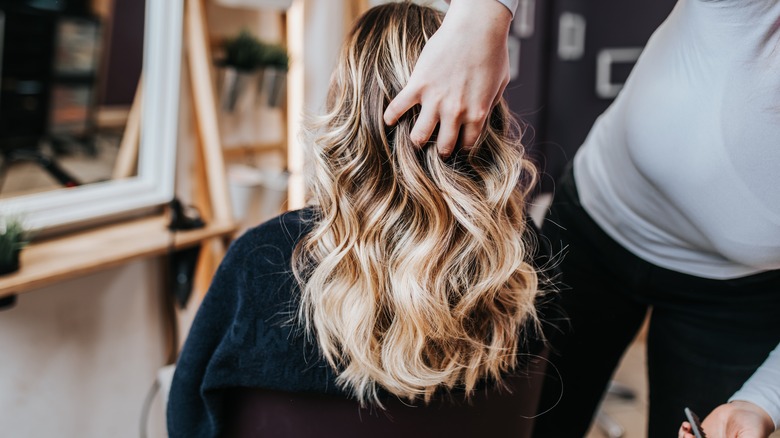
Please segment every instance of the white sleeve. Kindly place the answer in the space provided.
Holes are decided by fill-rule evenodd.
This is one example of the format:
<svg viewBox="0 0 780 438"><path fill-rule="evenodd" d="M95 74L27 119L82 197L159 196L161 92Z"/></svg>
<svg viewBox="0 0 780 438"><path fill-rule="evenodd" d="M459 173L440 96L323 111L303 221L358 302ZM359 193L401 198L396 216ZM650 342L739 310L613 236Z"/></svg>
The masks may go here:
<svg viewBox="0 0 780 438"><path fill-rule="evenodd" d="M775 425L775 429L780 429L780 346L779 344L762 365L748 380L739 391L736 392L728 401L738 400L751 402L765 410L773 420Z"/></svg>
<svg viewBox="0 0 780 438"><path fill-rule="evenodd" d="M513 18L515 13L517 9L520 0L495 0L502 4L509 9L512 14ZM445 1L448 5L451 1L452 0L445 0Z"/></svg>

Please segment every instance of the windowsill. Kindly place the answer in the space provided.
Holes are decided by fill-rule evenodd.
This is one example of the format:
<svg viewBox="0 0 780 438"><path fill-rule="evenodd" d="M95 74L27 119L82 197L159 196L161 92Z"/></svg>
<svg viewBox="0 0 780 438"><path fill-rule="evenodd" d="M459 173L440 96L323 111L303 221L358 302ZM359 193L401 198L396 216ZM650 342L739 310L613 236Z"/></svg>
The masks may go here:
<svg viewBox="0 0 780 438"><path fill-rule="evenodd" d="M184 231L177 231L174 236L167 228L168 218L162 214L91 229L30 244L21 252L20 271L0 277L0 298L23 293L64 280L78 277L123 264L136 259L167 254L168 250L187 248L214 237L227 236L236 231L237 227L234 223L211 223L200 229Z"/></svg>

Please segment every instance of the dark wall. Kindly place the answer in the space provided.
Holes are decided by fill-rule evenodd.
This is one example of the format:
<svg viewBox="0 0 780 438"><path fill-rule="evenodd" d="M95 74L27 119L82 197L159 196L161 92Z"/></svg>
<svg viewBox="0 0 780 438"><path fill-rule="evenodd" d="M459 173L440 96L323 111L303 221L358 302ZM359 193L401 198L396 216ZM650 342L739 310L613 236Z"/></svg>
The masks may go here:
<svg viewBox="0 0 780 438"><path fill-rule="evenodd" d="M115 0L114 7L114 18L111 24L109 45L105 54L107 58L106 79L102 87L101 104L106 105L130 105L133 100L141 73L144 47L145 12L145 1L139 0Z"/></svg>
<svg viewBox="0 0 780 438"><path fill-rule="evenodd" d="M677 0L520 0L534 2L534 34L521 39L519 76L508 86L507 96L511 109L530 125L533 136L524 137L526 144L548 176L542 179L542 191L551 191L557 178L584 140L597 117L609 106L613 98L598 94L596 84L597 60L601 52L608 49L627 49L643 47L652 33L670 13ZM629 61L613 63L611 69L611 83L623 83L634 63ZM517 26L513 26L513 32L517 36ZM581 43L581 54L576 48Z"/></svg>

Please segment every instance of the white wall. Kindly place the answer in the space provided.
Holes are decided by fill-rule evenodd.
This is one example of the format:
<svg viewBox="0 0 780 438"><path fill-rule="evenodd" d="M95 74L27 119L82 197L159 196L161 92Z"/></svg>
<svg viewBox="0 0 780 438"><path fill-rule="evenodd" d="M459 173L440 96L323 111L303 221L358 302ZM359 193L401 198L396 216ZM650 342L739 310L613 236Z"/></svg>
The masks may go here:
<svg viewBox="0 0 780 438"><path fill-rule="evenodd" d="M291 57L291 66L288 78L288 167L291 174L288 205L291 209L300 208L305 205L305 165L306 147L301 136L301 131L306 116L320 114L324 108L329 83L345 33L346 6L344 0L294 0L292 7L288 11L287 20L287 42Z"/></svg>
<svg viewBox="0 0 780 438"><path fill-rule="evenodd" d="M155 258L46 287L19 296L16 307L0 312L0 435L10 437L138 437L141 408L146 394L164 360L163 331L160 300L162 291L160 266ZM154 411L150 436L161 436L163 428L162 408L157 406Z"/></svg>

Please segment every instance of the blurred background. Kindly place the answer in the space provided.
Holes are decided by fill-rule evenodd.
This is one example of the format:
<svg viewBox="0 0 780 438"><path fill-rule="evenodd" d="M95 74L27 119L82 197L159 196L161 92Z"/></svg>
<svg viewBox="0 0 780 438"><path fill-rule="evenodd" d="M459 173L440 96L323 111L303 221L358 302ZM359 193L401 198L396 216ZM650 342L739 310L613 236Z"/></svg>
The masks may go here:
<svg viewBox="0 0 780 438"><path fill-rule="evenodd" d="M323 107L329 79L341 42L353 19L378 0L0 0L0 213L4 225L13 215L27 216L28 232L12 244L17 263L0 280L0 436L21 437L56 436L91 437L164 436L164 375L158 371L173 361L226 246L241 232L283 211L304 205L305 152L299 134L305 114L316 114ZM521 0L509 36L512 81L505 92L511 108L526 125L524 141L545 175L537 189L541 216L555 179L585 137L593 122L616 96L648 38L674 6L674 0ZM629 388L610 397L592 436L644 437L643 338L641 334L617 376ZM426 2L445 10L446 2ZM167 204L175 196L182 208Z"/></svg>
<svg viewBox="0 0 780 438"><path fill-rule="evenodd" d="M2 157L0 196L6 198L111 179L129 109L133 101L141 71L144 42L144 2L121 0L18 1L0 1L3 13L3 47L0 130Z"/></svg>

